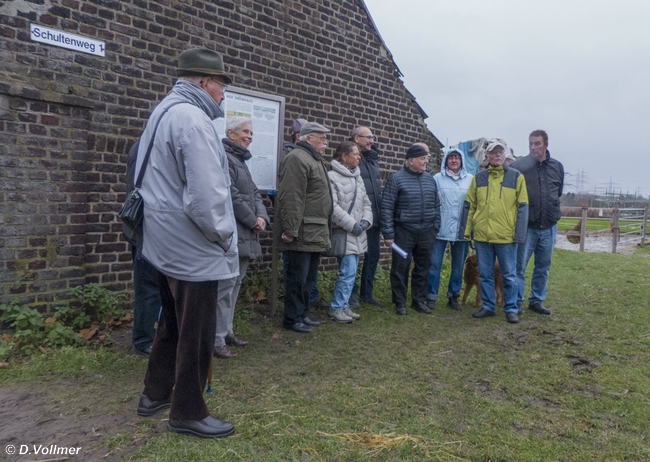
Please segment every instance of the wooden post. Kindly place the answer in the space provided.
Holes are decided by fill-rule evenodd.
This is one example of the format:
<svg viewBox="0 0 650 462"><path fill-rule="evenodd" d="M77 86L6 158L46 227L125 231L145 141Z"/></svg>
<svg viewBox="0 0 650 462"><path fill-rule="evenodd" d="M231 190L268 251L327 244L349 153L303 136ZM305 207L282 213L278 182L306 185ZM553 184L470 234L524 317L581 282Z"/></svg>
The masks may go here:
<svg viewBox="0 0 650 462"><path fill-rule="evenodd" d="M643 223L641 226L641 247L645 246L645 242L646 230L648 223L648 206L647 203L643 210Z"/></svg>
<svg viewBox="0 0 650 462"><path fill-rule="evenodd" d="M582 218L580 232L580 251L584 253L584 248L586 236L587 219L587 215L588 207L584 206L582 208Z"/></svg>
<svg viewBox="0 0 650 462"><path fill-rule="evenodd" d="M612 223L612 253L616 253L617 245L619 234L619 210L618 205L615 205L613 210Z"/></svg>

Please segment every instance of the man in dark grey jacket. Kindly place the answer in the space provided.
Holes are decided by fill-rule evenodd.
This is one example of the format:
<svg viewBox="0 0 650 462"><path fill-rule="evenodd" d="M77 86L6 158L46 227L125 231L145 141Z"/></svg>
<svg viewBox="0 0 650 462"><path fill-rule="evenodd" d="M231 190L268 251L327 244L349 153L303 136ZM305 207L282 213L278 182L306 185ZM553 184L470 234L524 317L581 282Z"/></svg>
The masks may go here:
<svg viewBox="0 0 650 462"><path fill-rule="evenodd" d="M426 169L430 156L429 148L423 143L416 143L408 149L406 155L406 165L395 173L388 179L383 192L381 210L381 227L386 246L395 244L407 254L403 257L393 248L391 270L390 274L392 297L398 315L407 315L406 300L410 262L415 261L411 279L411 289L412 307L417 311L427 314L432 313L426 304L428 274L431 263L432 248L437 234L440 228L440 203L436 182Z"/></svg>
<svg viewBox="0 0 650 462"><path fill-rule="evenodd" d="M366 231L368 245L368 249L364 256L360 285L360 301L380 307L384 305L373 297L374 280L381 254L380 239L381 177L379 166L379 152L374 145L375 138L370 129L364 126L358 126L352 131L351 140L356 143L362 156L359 167L366 191L371 203L373 218L372 226ZM349 304L354 307L359 307L359 300L357 293L359 288L355 281Z"/></svg>
<svg viewBox="0 0 650 462"><path fill-rule="evenodd" d="M560 198L563 192L564 176L564 167L558 160L551 158L548 148L548 134L542 130L534 130L529 137L529 147L530 155L518 160L511 164L511 168L519 170L525 177L528 194L529 207L528 226L525 243L518 246L517 265L518 293L518 307L521 314L524 299L525 281L525 271L531 256L535 255L534 268L529 299L529 309L540 314L548 315L551 311L543 305L546 295L548 278L557 231L557 223L561 217Z"/></svg>

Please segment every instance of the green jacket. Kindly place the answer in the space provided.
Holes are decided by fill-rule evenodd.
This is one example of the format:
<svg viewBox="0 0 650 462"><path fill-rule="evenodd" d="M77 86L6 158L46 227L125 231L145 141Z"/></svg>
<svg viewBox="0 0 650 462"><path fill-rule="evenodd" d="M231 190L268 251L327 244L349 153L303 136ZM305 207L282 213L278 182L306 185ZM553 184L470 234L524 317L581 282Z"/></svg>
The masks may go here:
<svg viewBox="0 0 650 462"><path fill-rule="evenodd" d="M481 171L473 178L466 196L464 207L464 215L458 232L464 232L464 238L469 239L472 232L475 241L498 244L523 243L526 235L528 218L528 198L524 175L518 171L504 165L499 167L490 167L486 170Z"/></svg>
<svg viewBox="0 0 650 462"><path fill-rule="evenodd" d="M280 242L279 249L308 252L323 252L330 248L330 238L331 218L333 207L329 178L322 157L305 142L299 142L294 150L288 153L282 161L279 174L278 194L281 228L280 232L295 239L290 243Z"/></svg>

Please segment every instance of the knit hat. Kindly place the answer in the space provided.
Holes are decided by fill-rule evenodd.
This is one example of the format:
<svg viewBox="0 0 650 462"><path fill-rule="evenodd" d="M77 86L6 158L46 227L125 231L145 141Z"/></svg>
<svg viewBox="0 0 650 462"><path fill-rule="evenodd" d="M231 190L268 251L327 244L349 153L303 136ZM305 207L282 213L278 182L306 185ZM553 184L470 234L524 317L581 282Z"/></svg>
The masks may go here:
<svg viewBox="0 0 650 462"><path fill-rule="evenodd" d="M328 133L331 131L324 126L315 122L306 122L301 128L299 133L301 137L309 134L316 133Z"/></svg>
<svg viewBox="0 0 650 462"><path fill-rule="evenodd" d="M291 128L291 132L292 134L299 133L304 124L308 123L305 119L299 118L301 119L295 119L292 124Z"/></svg>
<svg viewBox="0 0 650 462"><path fill-rule="evenodd" d="M406 153L406 159L415 158L430 155L430 153L421 145L415 144L408 148L407 152Z"/></svg>
<svg viewBox="0 0 650 462"><path fill-rule="evenodd" d="M194 75L220 77L224 78L226 85L232 82L231 78L224 74L225 69L222 56L218 52L204 48L194 48L181 53L178 58L177 76L190 76Z"/></svg>

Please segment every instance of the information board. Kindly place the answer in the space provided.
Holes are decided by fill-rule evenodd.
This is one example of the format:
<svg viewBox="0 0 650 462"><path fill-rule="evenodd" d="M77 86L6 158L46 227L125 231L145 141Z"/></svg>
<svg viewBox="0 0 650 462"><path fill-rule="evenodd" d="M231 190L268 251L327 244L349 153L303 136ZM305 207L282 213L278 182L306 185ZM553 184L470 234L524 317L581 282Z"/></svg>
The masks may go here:
<svg viewBox="0 0 650 462"><path fill-rule="evenodd" d="M279 154L282 148L284 120L284 113L285 97L229 86L225 94L224 106L225 118L220 118L213 121L221 138L225 138L225 129L227 121L230 117L240 116L250 118L252 122L253 140L248 148L253 156L246 162L255 183L260 191L276 190L277 173Z"/></svg>

